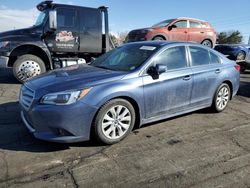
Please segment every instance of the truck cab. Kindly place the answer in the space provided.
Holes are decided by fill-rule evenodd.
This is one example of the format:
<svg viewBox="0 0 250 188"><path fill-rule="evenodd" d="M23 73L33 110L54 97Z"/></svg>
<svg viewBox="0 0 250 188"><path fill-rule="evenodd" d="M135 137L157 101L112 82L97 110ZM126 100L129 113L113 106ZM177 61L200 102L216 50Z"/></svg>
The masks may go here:
<svg viewBox="0 0 250 188"><path fill-rule="evenodd" d="M69 5L58 4L54 4L53 1L44 1L37 5L37 9L41 12L40 13L33 27L0 33L0 67L12 67L14 75L20 82L24 82L49 70L87 62L92 58L96 57L108 51L110 47L108 24L108 14L107 7L92 8Z"/></svg>

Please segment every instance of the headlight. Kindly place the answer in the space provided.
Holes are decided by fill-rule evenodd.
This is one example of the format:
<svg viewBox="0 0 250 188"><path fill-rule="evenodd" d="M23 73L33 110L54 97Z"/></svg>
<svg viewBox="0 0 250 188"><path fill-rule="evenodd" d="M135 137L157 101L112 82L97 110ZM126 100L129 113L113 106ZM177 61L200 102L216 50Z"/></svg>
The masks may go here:
<svg viewBox="0 0 250 188"><path fill-rule="evenodd" d="M78 91L68 91L53 93L48 94L43 97L40 102L43 104L47 104L62 105L67 105L75 103L77 101L82 98L89 93L89 91L93 88L90 88L86 89Z"/></svg>
<svg viewBox="0 0 250 188"><path fill-rule="evenodd" d="M9 43L9 41L2 41L4 42L0 42L0 48L6 48Z"/></svg>

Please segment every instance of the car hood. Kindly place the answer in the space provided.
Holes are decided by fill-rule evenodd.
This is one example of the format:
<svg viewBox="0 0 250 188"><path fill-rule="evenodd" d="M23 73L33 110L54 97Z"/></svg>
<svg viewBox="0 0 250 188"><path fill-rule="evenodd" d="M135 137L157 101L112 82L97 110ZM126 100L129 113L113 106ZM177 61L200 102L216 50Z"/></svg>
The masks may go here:
<svg viewBox="0 0 250 188"><path fill-rule="evenodd" d="M45 90L51 92L55 92L76 89L81 89L105 83L110 82L121 79L126 75L126 72L121 72L108 70L91 66L86 64L82 64L84 65L78 65L72 66L57 70L51 71L35 78L25 83L28 87L35 91L40 89Z"/></svg>
<svg viewBox="0 0 250 188"><path fill-rule="evenodd" d="M42 33L42 32L41 28L37 26L33 26L33 27L22 29L13 30L4 32L0 32L0 41L8 41L6 40L15 41L23 40L27 37L40 37Z"/></svg>

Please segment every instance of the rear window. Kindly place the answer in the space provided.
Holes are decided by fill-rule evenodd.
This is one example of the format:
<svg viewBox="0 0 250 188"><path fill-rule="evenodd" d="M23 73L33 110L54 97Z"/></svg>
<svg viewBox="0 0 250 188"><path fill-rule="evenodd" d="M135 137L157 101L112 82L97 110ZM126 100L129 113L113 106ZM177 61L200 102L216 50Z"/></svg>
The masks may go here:
<svg viewBox="0 0 250 188"><path fill-rule="evenodd" d="M202 24L199 22L190 21L190 28L202 28Z"/></svg>
<svg viewBox="0 0 250 188"><path fill-rule="evenodd" d="M197 66L206 65L210 64L210 60L209 51L203 48L192 46L189 47L190 51L192 60L192 66Z"/></svg>
<svg viewBox="0 0 250 188"><path fill-rule="evenodd" d="M211 64L216 64L221 63L221 60L219 56L212 52L210 52L211 62Z"/></svg>

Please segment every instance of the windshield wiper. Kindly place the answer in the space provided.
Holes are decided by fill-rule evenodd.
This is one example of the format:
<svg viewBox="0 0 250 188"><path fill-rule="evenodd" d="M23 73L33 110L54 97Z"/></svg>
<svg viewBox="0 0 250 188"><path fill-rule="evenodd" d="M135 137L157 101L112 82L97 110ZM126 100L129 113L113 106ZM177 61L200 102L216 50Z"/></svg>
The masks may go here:
<svg viewBox="0 0 250 188"><path fill-rule="evenodd" d="M108 70L113 70L104 66L96 66L92 65L95 67ZM91 64L90 63L90 65L91 65Z"/></svg>

